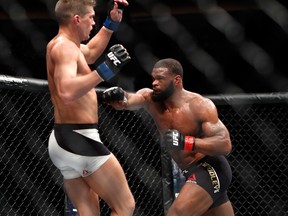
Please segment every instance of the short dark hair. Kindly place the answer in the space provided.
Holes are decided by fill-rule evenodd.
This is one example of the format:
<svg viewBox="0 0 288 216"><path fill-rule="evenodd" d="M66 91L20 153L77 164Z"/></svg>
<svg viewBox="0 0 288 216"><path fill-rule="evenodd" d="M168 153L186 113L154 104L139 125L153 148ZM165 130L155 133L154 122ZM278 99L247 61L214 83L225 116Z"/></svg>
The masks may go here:
<svg viewBox="0 0 288 216"><path fill-rule="evenodd" d="M175 60L177 59L169 58L165 58L160 60L155 63L154 68L158 68L163 67L168 69L171 73L175 75L180 75L183 79L183 68L179 61Z"/></svg>

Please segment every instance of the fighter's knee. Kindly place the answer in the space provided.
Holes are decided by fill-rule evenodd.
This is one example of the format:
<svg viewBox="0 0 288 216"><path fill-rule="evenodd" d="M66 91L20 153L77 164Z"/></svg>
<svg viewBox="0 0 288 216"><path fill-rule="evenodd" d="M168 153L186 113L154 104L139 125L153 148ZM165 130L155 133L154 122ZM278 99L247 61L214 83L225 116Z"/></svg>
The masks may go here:
<svg viewBox="0 0 288 216"><path fill-rule="evenodd" d="M175 205L177 206L172 206L169 210L167 216L181 216L183 211L183 210L180 205Z"/></svg>
<svg viewBox="0 0 288 216"><path fill-rule="evenodd" d="M127 206L128 210L129 208L129 212L133 213L135 209L135 204L136 206L135 200L133 196L132 196L127 200L127 204L126 202Z"/></svg>
<svg viewBox="0 0 288 216"><path fill-rule="evenodd" d="M177 204L173 204L169 209L167 215L168 216L178 216L187 215L188 208L187 207L184 203L178 202ZM194 212L189 211L189 215L194 216L198 215L196 211L192 211Z"/></svg>
<svg viewBox="0 0 288 216"><path fill-rule="evenodd" d="M111 206L111 211L115 214L110 214L113 215L123 215L132 216L134 212L135 208L135 201L133 197L131 199L131 197L129 198L125 198L127 199L123 200L122 204L117 207L118 208L112 208Z"/></svg>

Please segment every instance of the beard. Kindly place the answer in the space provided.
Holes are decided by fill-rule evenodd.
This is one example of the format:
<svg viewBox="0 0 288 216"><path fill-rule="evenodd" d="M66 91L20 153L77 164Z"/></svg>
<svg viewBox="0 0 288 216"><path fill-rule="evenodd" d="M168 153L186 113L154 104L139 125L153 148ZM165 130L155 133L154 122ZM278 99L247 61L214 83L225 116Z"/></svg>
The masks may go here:
<svg viewBox="0 0 288 216"><path fill-rule="evenodd" d="M174 86L172 81L171 81L167 88L163 90L160 94L155 94L154 91L151 97L154 102L160 102L164 101L170 97L174 92Z"/></svg>

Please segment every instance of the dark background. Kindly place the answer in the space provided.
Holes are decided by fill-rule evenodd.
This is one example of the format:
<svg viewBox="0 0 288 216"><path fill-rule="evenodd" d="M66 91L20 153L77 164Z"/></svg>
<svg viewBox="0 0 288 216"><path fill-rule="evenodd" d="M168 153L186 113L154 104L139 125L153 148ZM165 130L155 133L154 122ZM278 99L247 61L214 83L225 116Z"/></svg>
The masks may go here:
<svg viewBox="0 0 288 216"><path fill-rule="evenodd" d="M151 86L151 79L149 74L153 65L158 59L170 57L177 59L182 63L184 70L184 88L204 94L264 93L287 91L288 87L287 59L288 53L288 2L284 0L254 0L234 0L226 1L198 0L156 0L130 0L129 5L124 11L124 16L118 31L114 33L109 45L120 43L127 48L132 58L131 62L123 68L123 71L108 83L101 83L98 87L107 87L117 85L122 86L124 89L134 91L140 88ZM0 0L0 74L41 79L46 79L45 52L46 45L51 38L57 34L58 27L54 17L54 7L57 0ZM107 13L106 7L107 1L98 0L96 8L96 26L92 33L93 35L98 31L106 17Z"/></svg>

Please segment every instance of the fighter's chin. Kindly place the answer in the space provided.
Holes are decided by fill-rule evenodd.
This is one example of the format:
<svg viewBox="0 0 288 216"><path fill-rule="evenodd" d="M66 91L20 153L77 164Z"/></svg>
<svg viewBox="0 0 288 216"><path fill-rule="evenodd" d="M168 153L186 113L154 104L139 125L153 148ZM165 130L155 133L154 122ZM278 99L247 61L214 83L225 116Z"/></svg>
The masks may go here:
<svg viewBox="0 0 288 216"><path fill-rule="evenodd" d="M156 89L153 89L153 95L157 95L161 94L161 91Z"/></svg>
<svg viewBox="0 0 288 216"><path fill-rule="evenodd" d="M160 94L156 92L153 92L152 95L154 96L158 96Z"/></svg>
<svg viewBox="0 0 288 216"><path fill-rule="evenodd" d="M87 40L91 38L91 30L90 33L87 34L86 39Z"/></svg>
<svg viewBox="0 0 288 216"><path fill-rule="evenodd" d="M86 36L84 37L83 35L82 40L82 41L86 41L90 39L90 36Z"/></svg>

